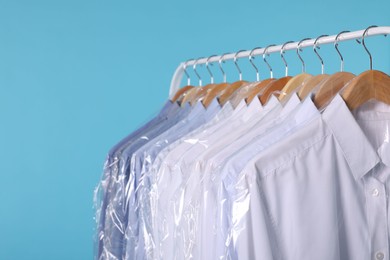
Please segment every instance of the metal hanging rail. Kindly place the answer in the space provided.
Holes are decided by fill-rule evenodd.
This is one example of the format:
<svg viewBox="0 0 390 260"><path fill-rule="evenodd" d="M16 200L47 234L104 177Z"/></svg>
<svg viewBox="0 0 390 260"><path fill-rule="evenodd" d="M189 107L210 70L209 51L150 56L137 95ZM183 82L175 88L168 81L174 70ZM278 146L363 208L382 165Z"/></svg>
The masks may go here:
<svg viewBox="0 0 390 260"><path fill-rule="evenodd" d="M197 65L205 64L208 59L208 63L216 62L220 61L233 60L235 56L238 58L242 58L249 57L251 50L246 51L241 51L238 53L232 53L224 55L221 60L221 56L214 56L209 58L205 57L196 61L195 59L190 61L186 62L186 67L193 66L197 61ZM171 83L170 89L169 96L172 97L180 87L184 71L184 67L185 63L183 61L177 68L173 76ZM337 40L338 42L343 41L358 39L362 38L363 34L366 30L358 30L360 31L346 32L339 36ZM374 27L366 31L365 37L369 36L384 35L390 34L390 26L383 26L379 27ZM316 45L320 45L332 43L335 43L336 37L338 35L333 35L331 36L321 37L316 43ZM299 42L292 42L284 45L283 49L284 51L291 50L297 50ZM300 43L299 47L302 48L314 46L315 38L314 39L306 40ZM267 49L267 53L271 53L280 52L283 45L278 45L276 46L271 46ZM265 52L265 48L261 48L253 51L251 56L261 55Z"/></svg>

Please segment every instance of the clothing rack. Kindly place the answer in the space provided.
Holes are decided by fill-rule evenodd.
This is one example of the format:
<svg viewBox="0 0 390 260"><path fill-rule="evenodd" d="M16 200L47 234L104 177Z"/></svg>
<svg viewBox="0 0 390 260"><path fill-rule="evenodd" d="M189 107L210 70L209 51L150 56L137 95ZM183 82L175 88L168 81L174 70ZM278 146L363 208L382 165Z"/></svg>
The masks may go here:
<svg viewBox="0 0 390 260"><path fill-rule="evenodd" d="M197 65L204 64L208 61L208 63L230 60L241 58L249 57L249 55L253 56L260 55L264 54L266 47L264 48L260 48L253 50L244 51L240 51L235 53L231 53L224 55L215 56L208 58L207 57L196 60L196 59L185 62L180 63L175 72L171 81L169 96L172 97L180 87L185 67L192 66L196 63ZM362 38L363 35L366 31L365 37L369 36L384 35L390 34L390 26L383 26L379 27L373 27L369 30L362 30L344 33L338 36L337 42L358 39ZM288 43L284 45L271 46L267 48L267 54L272 53L279 52L282 50L282 46L284 51L307 47L314 46L316 39L309 39L298 42L300 41ZM321 37L316 43L316 45L322 45L336 42L336 35Z"/></svg>

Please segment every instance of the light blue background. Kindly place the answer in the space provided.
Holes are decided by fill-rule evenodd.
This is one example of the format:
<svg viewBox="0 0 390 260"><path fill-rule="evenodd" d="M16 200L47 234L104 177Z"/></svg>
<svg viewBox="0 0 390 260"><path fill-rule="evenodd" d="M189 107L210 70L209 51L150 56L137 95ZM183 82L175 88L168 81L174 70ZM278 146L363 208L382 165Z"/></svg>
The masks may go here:
<svg viewBox="0 0 390 260"><path fill-rule="evenodd" d="M390 25L390 2L386 0L360 1L353 0L303 1L183 1L65 0L61 1L47 0L0 0L0 206L0 259L8 260L17 259L58 260L92 259L94 219L92 205L93 191L99 180L106 153L111 146L157 112L167 97L171 77L178 63L189 58L229 52L325 34L335 34L342 30L360 30L372 24ZM347 70L357 73L368 69L368 58L359 44L352 42L339 44L345 57ZM374 56L374 67L390 73L390 38L377 37L366 41ZM330 44L320 49L328 73L338 70L339 62L333 48ZM310 48L303 51L309 73L320 73L320 67ZM294 52L288 52L285 58L289 61L291 74L299 73L300 66ZM275 54L269 58L277 77L282 75L283 67L279 56ZM247 61L239 60L245 79L254 79L255 74ZM238 76L232 63L225 64L229 80L236 80ZM268 73L260 59L255 59L261 68L261 77L268 77ZM199 71L207 82L207 72L201 67ZM220 75L214 66L215 75Z"/></svg>

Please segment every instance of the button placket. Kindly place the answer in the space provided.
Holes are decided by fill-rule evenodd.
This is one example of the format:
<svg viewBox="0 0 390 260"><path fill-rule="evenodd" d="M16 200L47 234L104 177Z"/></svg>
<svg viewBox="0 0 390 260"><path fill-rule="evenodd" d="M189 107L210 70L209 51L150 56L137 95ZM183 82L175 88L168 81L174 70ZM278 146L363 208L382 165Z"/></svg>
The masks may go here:
<svg viewBox="0 0 390 260"><path fill-rule="evenodd" d="M385 185L371 175L366 178L366 192L367 212L368 222L370 231L371 238L372 258L376 260L380 260L389 259L388 244L388 238L387 215L387 203Z"/></svg>

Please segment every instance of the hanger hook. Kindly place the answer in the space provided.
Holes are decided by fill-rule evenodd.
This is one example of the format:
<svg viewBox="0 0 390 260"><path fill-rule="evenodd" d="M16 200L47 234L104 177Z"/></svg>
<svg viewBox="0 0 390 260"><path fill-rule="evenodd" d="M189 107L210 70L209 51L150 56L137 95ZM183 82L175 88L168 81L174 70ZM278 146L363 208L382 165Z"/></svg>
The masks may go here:
<svg viewBox="0 0 390 260"><path fill-rule="evenodd" d="M218 56L216 55L212 55L208 57L206 61L206 67L210 75L210 83L213 84L214 82L214 77L209 67L209 62L210 58Z"/></svg>
<svg viewBox="0 0 390 260"><path fill-rule="evenodd" d="M270 71L270 78L273 78L273 72L272 68L266 59L266 56L269 56L269 53L267 51L269 47L272 47L276 45L274 44L270 44L272 45L268 45L264 50L263 55L263 59L264 61L267 65Z"/></svg>
<svg viewBox="0 0 390 260"><path fill-rule="evenodd" d="M370 69L371 71L373 67L372 62L373 64L372 60L372 56L370 52L366 46L365 43L365 39L367 32L368 34L369 29L374 28L379 26L373 25L368 27L367 27L363 33L362 37L362 41L361 42L364 48L369 56L370 64Z"/></svg>
<svg viewBox="0 0 390 260"><path fill-rule="evenodd" d="M344 59L341 53L338 48L339 43L338 43L340 35L351 31L346 30L341 32L336 35L335 40L334 46L340 58L341 64L340 71L343 72L344 70Z"/></svg>
<svg viewBox="0 0 390 260"><path fill-rule="evenodd" d="M288 65L284 57L284 53L285 53L284 49L287 44L292 43L294 42L292 41L289 41L285 42L282 46L280 51L280 55L285 65L285 76L288 76Z"/></svg>
<svg viewBox="0 0 390 260"><path fill-rule="evenodd" d="M242 78L242 72L239 67L237 61L237 57L239 53L246 51L247 50L240 50L237 52L236 53L234 57L234 63L239 73L239 79L241 82Z"/></svg>
<svg viewBox="0 0 390 260"><path fill-rule="evenodd" d="M195 73L199 80L199 86L202 86L202 80L196 69L197 64L200 59L203 59L203 57L197 59L196 60L193 65L193 69Z"/></svg>
<svg viewBox="0 0 390 260"><path fill-rule="evenodd" d="M302 42L308 40L312 40L309 38L305 38L300 41L298 43L297 47L296 52L298 56L301 61L302 65L302 71L304 74L305 70L305 63L301 56L300 56L299 52L302 52L302 50L300 46Z"/></svg>
<svg viewBox="0 0 390 260"><path fill-rule="evenodd" d="M221 55L219 61L218 60L219 67L222 73L223 77L223 81L225 84L227 80L226 78L226 74L222 67L221 63L226 61L223 60L223 57L231 53L225 53Z"/></svg>
<svg viewBox="0 0 390 260"><path fill-rule="evenodd" d="M188 60L184 62L183 67L184 72L187 78L187 85L189 86L191 82L191 80L190 76L187 71L187 64L194 59L188 59Z"/></svg>
<svg viewBox="0 0 390 260"><path fill-rule="evenodd" d="M253 60L255 57L252 55L255 50L263 48L261 47L257 47L253 49L252 49L249 54L249 60L251 64L254 68L256 72L256 80L259 81L260 81L259 73L258 69L254 63Z"/></svg>
<svg viewBox="0 0 390 260"><path fill-rule="evenodd" d="M324 63L322 58L319 54L317 50L318 49L320 49L320 47L318 43L317 43L319 39L325 37L330 36L328 35L320 35L320 36L316 38L314 42L313 49L315 53L319 59L321 64L321 74L324 74Z"/></svg>

